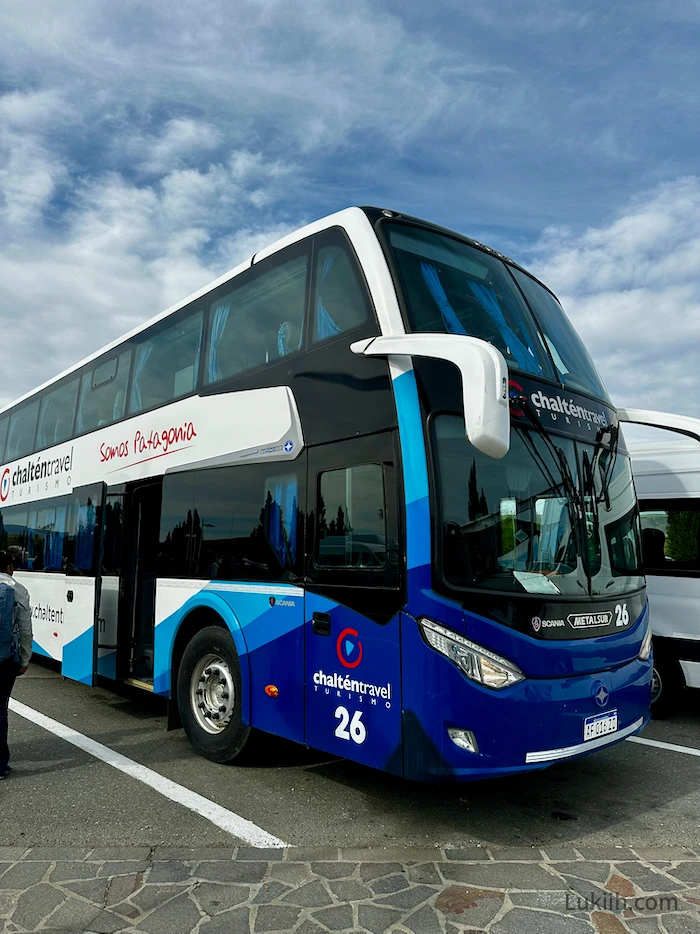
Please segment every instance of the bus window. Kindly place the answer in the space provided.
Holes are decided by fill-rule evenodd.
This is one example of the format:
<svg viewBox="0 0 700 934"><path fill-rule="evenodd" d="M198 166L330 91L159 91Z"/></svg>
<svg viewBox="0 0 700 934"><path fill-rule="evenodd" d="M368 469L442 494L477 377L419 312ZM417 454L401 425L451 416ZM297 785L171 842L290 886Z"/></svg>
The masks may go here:
<svg viewBox="0 0 700 934"><path fill-rule="evenodd" d="M315 251L315 281L312 336L313 343L319 343L356 330L372 320L373 316L367 291L356 261L349 248L341 239L340 234L332 234L330 238L334 243L321 246Z"/></svg>
<svg viewBox="0 0 700 934"><path fill-rule="evenodd" d="M190 560L193 523L194 499L194 475L191 471L164 475L162 494L160 542L158 560L158 571L160 576L173 578L190 576Z"/></svg>
<svg viewBox="0 0 700 934"><path fill-rule="evenodd" d="M27 517L28 509L27 505L17 505L15 506L3 507L0 511L0 548L8 553L13 559L14 566L18 571L27 568Z"/></svg>
<svg viewBox="0 0 700 934"><path fill-rule="evenodd" d="M494 256L458 240L433 232L402 225L387 224L389 240L403 285L407 308L407 329L413 332L438 332L465 335L488 341L498 348L505 357L509 367L534 375L554 378L553 368L534 320L506 266Z"/></svg>
<svg viewBox="0 0 700 934"><path fill-rule="evenodd" d="M11 461L31 453L34 448L34 440L39 408L39 399L36 400L15 410L10 418L8 439L5 460Z"/></svg>
<svg viewBox="0 0 700 934"><path fill-rule="evenodd" d="M96 553L96 545L100 538L96 534L102 497L102 488L100 484L74 490L70 499L68 516L63 545L62 563L64 571L68 574L90 575L94 572Z"/></svg>
<svg viewBox="0 0 700 934"><path fill-rule="evenodd" d="M4 462L4 453L8 431L9 417L0 418L0 462Z"/></svg>
<svg viewBox="0 0 700 934"><path fill-rule="evenodd" d="M241 285L212 304L209 323L208 357L205 381L210 384L235 376L301 350L303 345L303 327L308 271L308 255L303 255L268 267L269 260L263 261L264 271L244 276Z"/></svg>
<svg viewBox="0 0 700 934"><path fill-rule="evenodd" d="M159 565L163 576L191 576L204 579L286 581L299 569L303 523L297 500L299 479L296 473L264 477L258 467L240 466L211 469L194 473L166 475L164 481Z"/></svg>
<svg viewBox="0 0 700 934"><path fill-rule="evenodd" d="M561 306L551 293L528 275L513 267L508 268L520 287L543 333L560 381L566 387L591 393L602 400L609 401L608 393L598 374L587 350L565 314Z"/></svg>
<svg viewBox="0 0 700 934"><path fill-rule="evenodd" d="M36 444L37 450L68 440L72 437L74 416L79 384L79 379L75 378L48 392L42 397L39 414Z"/></svg>
<svg viewBox="0 0 700 934"><path fill-rule="evenodd" d="M154 333L148 332L145 341L137 346L130 402L130 413L134 414L164 404L194 392L197 381L204 312L200 311Z"/></svg>
<svg viewBox="0 0 700 934"><path fill-rule="evenodd" d="M700 503L685 501L676 503L670 502L641 503L642 544L645 570L648 575L700 574Z"/></svg>
<svg viewBox="0 0 700 934"><path fill-rule="evenodd" d="M324 472L320 476L317 542L315 562L318 567L380 569L387 566L387 544L383 471L379 464L368 464Z"/></svg>
<svg viewBox="0 0 700 934"><path fill-rule="evenodd" d="M80 434L107 425L122 418L125 413L125 400L131 355L131 350L127 349L118 355L111 357L84 371L82 378L76 425L76 432Z"/></svg>
<svg viewBox="0 0 700 934"><path fill-rule="evenodd" d="M28 521L28 548L27 569L35 571L62 570L63 543L66 521L67 503L66 498L54 501L46 500L30 506Z"/></svg>

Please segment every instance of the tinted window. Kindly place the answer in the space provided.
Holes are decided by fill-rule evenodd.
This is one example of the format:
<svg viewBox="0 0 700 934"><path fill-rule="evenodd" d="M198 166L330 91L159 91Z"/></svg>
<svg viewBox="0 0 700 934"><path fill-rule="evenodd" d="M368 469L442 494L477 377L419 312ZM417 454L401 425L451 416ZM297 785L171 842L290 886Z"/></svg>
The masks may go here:
<svg viewBox="0 0 700 934"><path fill-rule="evenodd" d="M34 448L35 433L39 408L39 399L36 400L14 411L10 418L8 439L5 460L11 461L31 453Z"/></svg>
<svg viewBox="0 0 700 934"><path fill-rule="evenodd" d="M240 283L212 305L209 317L209 346L205 382L212 383L237 375L298 351L303 347L303 329L308 271L308 258L305 254L283 262L267 260L262 262L260 271L244 275Z"/></svg>
<svg viewBox="0 0 700 934"><path fill-rule="evenodd" d="M11 555L16 569L27 569L27 520L28 508L25 504L1 508L0 513L0 548Z"/></svg>
<svg viewBox="0 0 700 934"><path fill-rule="evenodd" d="M302 525L298 502L299 478L295 472L275 473L258 466L215 469L165 477L163 491L163 518L161 524L161 573L221 580L290 580L301 558L302 544Z"/></svg>
<svg viewBox="0 0 700 934"><path fill-rule="evenodd" d="M641 509L643 556L646 574L700 573L700 502L684 500L672 502L665 501L642 502Z"/></svg>
<svg viewBox="0 0 700 934"><path fill-rule="evenodd" d="M429 231L402 225L387 225L389 241L403 284L407 305L408 329L415 332L444 332L472 336L490 342L502 352L510 367L532 374L554 378L554 372L536 325L504 263L492 256L461 241Z"/></svg>
<svg viewBox="0 0 700 934"><path fill-rule="evenodd" d="M384 568L387 563L387 544L383 471L381 465L369 464L324 472L320 476L316 554L316 564L320 567L351 568Z"/></svg>
<svg viewBox="0 0 700 934"><path fill-rule="evenodd" d="M539 324L557 371L557 376L563 385L575 390L583 390L609 402L608 393L584 345L565 314L561 306L551 293L529 276L512 267L508 267L522 290L533 313Z"/></svg>
<svg viewBox="0 0 700 934"><path fill-rule="evenodd" d="M40 406L36 442L36 446L38 450L68 440L72 437L74 415L80 378L76 378L48 392L42 397Z"/></svg>
<svg viewBox="0 0 700 934"><path fill-rule="evenodd" d="M53 500L46 500L30 505L28 520L28 543L27 570L40 571L61 570L68 503L67 498Z"/></svg>
<svg viewBox="0 0 700 934"><path fill-rule="evenodd" d="M197 381L203 321L203 311L188 316L150 336L136 347L133 380L131 389L130 412L135 413L164 404L193 392Z"/></svg>
<svg viewBox="0 0 700 934"><path fill-rule="evenodd" d="M373 318L373 312L369 302L369 296L356 259L350 248L339 233L324 236L323 240L331 242L316 248L314 263L315 270L312 327L312 342L318 343L358 329Z"/></svg>
<svg viewBox="0 0 700 934"><path fill-rule="evenodd" d="M83 433L109 424L125 416L126 393L131 355L130 349L85 371L82 376L76 426L77 433Z"/></svg>
<svg viewBox="0 0 700 934"><path fill-rule="evenodd" d="M96 565L96 549L100 539L97 534L99 514L101 508L102 490L101 484L74 490L69 500L63 549L63 568L67 574L92 574Z"/></svg>
<svg viewBox="0 0 700 934"><path fill-rule="evenodd" d="M107 494L105 504L104 534L102 558L102 574L113 575L119 574L121 566L121 553L124 511L123 502L123 494Z"/></svg>
<svg viewBox="0 0 700 934"><path fill-rule="evenodd" d="M8 430L9 420L9 416L0 419L0 462L4 462L4 454Z"/></svg>
<svg viewBox="0 0 700 934"><path fill-rule="evenodd" d="M167 474L163 481L159 556L158 561L158 574L167 577L190 577L190 563L193 520L195 472Z"/></svg>

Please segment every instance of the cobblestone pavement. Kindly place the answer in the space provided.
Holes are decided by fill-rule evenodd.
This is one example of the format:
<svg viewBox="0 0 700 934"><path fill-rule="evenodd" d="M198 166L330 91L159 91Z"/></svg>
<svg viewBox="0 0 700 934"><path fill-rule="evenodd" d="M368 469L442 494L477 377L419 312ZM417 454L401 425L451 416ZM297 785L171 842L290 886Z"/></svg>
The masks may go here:
<svg viewBox="0 0 700 934"><path fill-rule="evenodd" d="M0 920L3 932L48 931L165 934L257 934L292 931L301 934L349 931L443 934L486 930L490 934L652 934L700 934L700 849L618 847L591 849L558 846L545 849L373 850L298 847L284 850L229 849L135 848L36 848L0 847Z"/></svg>

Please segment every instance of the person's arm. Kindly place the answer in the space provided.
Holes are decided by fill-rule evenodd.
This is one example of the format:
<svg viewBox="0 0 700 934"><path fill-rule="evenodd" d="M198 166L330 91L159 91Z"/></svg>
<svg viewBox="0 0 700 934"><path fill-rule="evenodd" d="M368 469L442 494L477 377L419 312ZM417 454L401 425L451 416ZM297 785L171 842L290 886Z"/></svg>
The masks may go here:
<svg viewBox="0 0 700 934"><path fill-rule="evenodd" d="M26 673L32 654L32 640L33 640L31 607L28 595L27 596L15 594L16 616L15 623L19 637L20 649L20 666L19 675Z"/></svg>

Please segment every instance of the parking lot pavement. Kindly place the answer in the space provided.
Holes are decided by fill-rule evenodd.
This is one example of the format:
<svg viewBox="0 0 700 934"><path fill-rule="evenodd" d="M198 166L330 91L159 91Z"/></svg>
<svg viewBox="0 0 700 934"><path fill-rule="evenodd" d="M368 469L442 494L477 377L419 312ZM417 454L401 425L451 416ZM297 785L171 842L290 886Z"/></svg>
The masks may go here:
<svg viewBox="0 0 700 934"><path fill-rule="evenodd" d="M546 848L437 850L412 848L379 851L322 847L278 849L136 848L0 848L0 916L6 933L27 931L142 932L149 934L255 934L292 931L304 934L327 931L403 932L433 934L483 930L493 934L644 934L651 931L694 934L700 930L700 854L684 848L580 848L564 846Z"/></svg>
<svg viewBox="0 0 700 934"><path fill-rule="evenodd" d="M589 757L511 779L454 786L413 784L268 737L247 766L224 767L197 757L180 731L165 732L165 704L151 695L74 684L43 665L34 665L18 683L14 697L35 720L12 713L10 740L16 771L0 788L0 930L9 934L26 930L222 934L281 931L458 932L481 930L503 934L543 934L700 933L700 758L627 742ZM691 694L684 712L668 721L651 723L644 736L680 746L700 746L700 702ZM269 834L280 846L263 850L244 845L258 830ZM66 739L67 734L83 737L85 749Z"/></svg>

